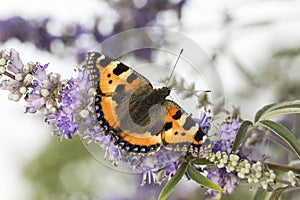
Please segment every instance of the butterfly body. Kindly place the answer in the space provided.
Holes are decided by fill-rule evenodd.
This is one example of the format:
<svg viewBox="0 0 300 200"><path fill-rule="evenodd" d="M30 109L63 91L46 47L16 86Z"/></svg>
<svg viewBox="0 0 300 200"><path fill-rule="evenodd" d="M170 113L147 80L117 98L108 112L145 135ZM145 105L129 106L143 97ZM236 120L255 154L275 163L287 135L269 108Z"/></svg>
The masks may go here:
<svg viewBox="0 0 300 200"><path fill-rule="evenodd" d="M144 153L154 152L158 150L163 146L168 149L176 151L193 151L197 153L203 142L204 133L196 122L179 106L174 102L166 99L170 92L169 88L165 87L154 89L151 83L144 77L129 67L118 61L115 61L108 57L96 52L90 52L87 56L84 66L88 71L93 86L97 91L94 104L96 117L100 125L105 133L111 135L114 139L116 145L129 152Z"/></svg>

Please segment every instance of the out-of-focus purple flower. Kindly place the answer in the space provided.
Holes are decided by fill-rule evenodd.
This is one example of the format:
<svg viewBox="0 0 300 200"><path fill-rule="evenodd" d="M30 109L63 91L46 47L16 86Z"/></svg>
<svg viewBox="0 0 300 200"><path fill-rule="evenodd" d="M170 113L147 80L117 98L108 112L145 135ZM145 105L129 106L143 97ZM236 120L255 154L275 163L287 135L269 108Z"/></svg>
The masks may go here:
<svg viewBox="0 0 300 200"><path fill-rule="evenodd" d="M205 113L201 114L201 115L199 119L198 118L194 118L194 119L198 124L200 126L202 131L206 134L207 134L211 127L211 119L208 114Z"/></svg>
<svg viewBox="0 0 300 200"><path fill-rule="evenodd" d="M225 168L218 169L217 167L210 167L208 168L207 169L208 173L207 178L216 183L223 188L223 192L226 194L228 194L232 193L234 189L238 184L238 180L239 180L235 172L228 173ZM207 195L214 195L214 191L211 191L211 190L207 192Z"/></svg>
<svg viewBox="0 0 300 200"><path fill-rule="evenodd" d="M217 152L218 151L230 153L232 146L233 143L235 139L236 134L239 128L239 119L237 118L238 119L234 119L232 123L230 123L226 122L224 126L222 128L217 134L217 135L219 138L219 139L214 141L213 149L213 152Z"/></svg>
<svg viewBox="0 0 300 200"><path fill-rule="evenodd" d="M82 47L81 43L76 42L83 37L88 38L87 37L92 38L90 42L95 44L103 41L113 35L130 29L151 26L162 26L162 24L157 22L158 16L163 12L172 11L175 15L176 19L172 21L179 21L182 8L186 1L186 0L173 1L165 0L160 1L152 0L146 1L119 1L107 3L107 6L111 8L112 13L116 13L117 17L111 24L112 27L110 32L102 31L101 26L106 17L101 16L97 16L93 19L90 20L94 22L92 28L84 26L80 24L68 24L61 28L60 33L54 35L48 30L52 27L51 24L53 19L49 18L39 19L26 19L16 16L2 20L0 20L0 42L3 43L12 38L16 38L21 42L30 42L40 49L54 53L61 52L56 50L54 43L60 43L68 49L80 49L81 52L86 51L90 47ZM151 59L151 49L147 49L142 51L138 51L135 55L140 58ZM150 40L146 42L151 46L154 42ZM75 54L80 55L80 52ZM80 60L81 56L77 58Z"/></svg>
<svg viewBox="0 0 300 200"><path fill-rule="evenodd" d="M235 139L236 134L240 126L239 125L239 118L235 119L234 119L232 123L230 123L226 122L225 125L217 135L218 136L223 140L227 140L231 142Z"/></svg>

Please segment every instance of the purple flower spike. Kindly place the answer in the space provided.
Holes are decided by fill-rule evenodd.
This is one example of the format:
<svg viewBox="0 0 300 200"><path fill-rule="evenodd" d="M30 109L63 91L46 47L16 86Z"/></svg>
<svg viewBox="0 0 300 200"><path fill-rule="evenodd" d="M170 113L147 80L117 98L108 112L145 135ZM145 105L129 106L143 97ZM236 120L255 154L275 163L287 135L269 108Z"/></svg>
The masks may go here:
<svg viewBox="0 0 300 200"><path fill-rule="evenodd" d="M74 117L72 113L70 113L68 114L62 111L58 112L57 112L55 120L53 122L54 126L55 124L57 128L55 131L56 133L58 132L60 133L62 138L71 139L73 134L74 134L77 129L78 125L76 124L75 123Z"/></svg>

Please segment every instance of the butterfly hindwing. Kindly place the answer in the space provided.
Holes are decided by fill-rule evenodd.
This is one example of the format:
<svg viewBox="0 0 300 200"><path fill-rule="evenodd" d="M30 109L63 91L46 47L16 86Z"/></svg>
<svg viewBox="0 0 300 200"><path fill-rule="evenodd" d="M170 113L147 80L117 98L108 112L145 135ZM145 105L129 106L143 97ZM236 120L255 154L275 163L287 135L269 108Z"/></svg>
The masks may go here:
<svg viewBox="0 0 300 200"><path fill-rule="evenodd" d="M203 138L204 134L199 125L193 120L191 116L186 113L182 108L172 101L166 100L164 103L164 105L167 110L166 121L164 127L162 131L162 136L163 144L169 149L177 151L193 151L197 151L203 143Z"/></svg>

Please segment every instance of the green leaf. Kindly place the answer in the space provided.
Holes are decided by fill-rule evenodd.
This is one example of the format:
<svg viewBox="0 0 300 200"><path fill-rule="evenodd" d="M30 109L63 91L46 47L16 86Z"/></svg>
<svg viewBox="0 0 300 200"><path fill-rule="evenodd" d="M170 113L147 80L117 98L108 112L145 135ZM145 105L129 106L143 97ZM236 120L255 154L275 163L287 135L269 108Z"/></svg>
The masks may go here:
<svg viewBox="0 0 300 200"><path fill-rule="evenodd" d="M292 100L294 101L289 101L281 103L276 104L273 106L272 107L270 110L281 109L279 108L290 107L294 107L292 106L297 107L299 107L300 103L300 100Z"/></svg>
<svg viewBox="0 0 300 200"><path fill-rule="evenodd" d="M186 171L186 169L188 164L189 163L185 162L183 163L182 163L177 172L164 187L161 192L158 198L160 200L164 200L170 195L174 188L180 180Z"/></svg>
<svg viewBox="0 0 300 200"><path fill-rule="evenodd" d="M273 117L281 115L290 114L296 114L300 113L300 100L293 100L295 101L290 101L277 104L271 104L264 107L262 109L258 111L255 117L255 122L256 122L260 120L267 120Z"/></svg>
<svg viewBox="0 0 300 200"><path fill-rule="evenodd" d="M210 166L215 164L213 163L208 160L204 158L197 158L197 159L190 161L194 164L199 165L210 165Z"/></svg>
<svg viewBox="0 0 300 200"><path fill-rule="evenodd" d="M260 124L276 133L278 135L285 140L285 142L291 146L298 157L300 158L300 145L299 143L293 134L285 127L279 124L269 120L262 120L264 121L259 121Z"/></svg>
<svg viewBox="0 0 300 200"><path fill-rule="evenodd" d="M265 190L261 187L259 187L256 192L255 197L254 195L254 200L262 200L266 199L266 198L268 194L266 191L267 190Z"/></svg>
<svg viewBox="0 0 300 200"><path fill-rule="evenodd" d="M191 166L189 164L187 170L189 176L190 176L191 180L192 179L203 186L210 189L217 191L222 192L222 188L204 176Z"/></svg>
<svg viewBox="0 0 300 200"><path fill-rule="evenodd" d="M266 111L270 108L276 104L273 104L275 103L271 104L265 106L258 111L255 116L254 122L257 122Z"/></svg>
<svg viewBox="0 0 300 200"><path fill-rule="evenodd" d="M281 187L279 188L278 188L272 192L271 196L270 196L269 200L279 200L280 197L283 191L287 189L289 187Z"/></svg>
<svg viewBox="0 0 300 200"><path fill-rule="evenodd" d="M300 106L299 108L292 106L279 108L271 111L267 113L263 116L262 115L261 120L267 120L272 118L272 117L288 114L299 114L300 112Z"/></svg>
<svg viewBox="0 0 300 200"><path fill-rule="evenodd" d="M231 153L234 154L237 150L239 148L240 144L244 139L247 132L250 126L251 126L254 124L250 121L247 120L243 122L240 127L238 131L232 148Z"/></svg>

